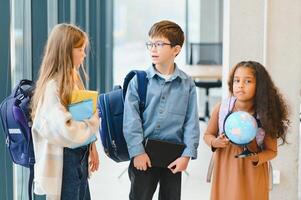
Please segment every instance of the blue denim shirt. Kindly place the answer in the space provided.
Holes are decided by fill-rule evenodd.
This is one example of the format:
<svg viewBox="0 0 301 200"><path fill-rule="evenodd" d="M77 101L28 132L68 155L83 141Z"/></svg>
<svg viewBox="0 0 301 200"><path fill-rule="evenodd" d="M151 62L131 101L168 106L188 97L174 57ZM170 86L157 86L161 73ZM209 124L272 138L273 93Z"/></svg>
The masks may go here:
<svg viewBox="0 0 301 200"><path fill-rule="evenodd" d="M145 109L143 113L143 119L141 121L138 103L139 99L137 91L137 78L135 77L132 79L128 87L124 105L124 112L123 129L129 152L131 158L136 156L145 152L143 144L144 139L147 138L158 139L166 141L182 143L186 145L182 156L187 156L193 159L197 158L197 149L199 142L199 135L200 135L197 109L196 88L193 80L176 66L173 75L167 80L166 80L159 76L159 72L152 66L146 71L148 81L146 101Z"/></svg>

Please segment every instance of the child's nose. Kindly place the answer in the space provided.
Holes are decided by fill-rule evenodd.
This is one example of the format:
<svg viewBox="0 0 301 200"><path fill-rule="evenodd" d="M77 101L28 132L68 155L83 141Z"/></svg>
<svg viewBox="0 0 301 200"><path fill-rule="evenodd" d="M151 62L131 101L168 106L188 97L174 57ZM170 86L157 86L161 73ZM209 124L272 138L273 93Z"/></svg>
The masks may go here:
<svg viewBox="0 0 301 200"><path fill-rule="evenodd" d="M158 48L154 45L156 44L153 44L150 49L150 51L156 51L157 49Z"/></svg>

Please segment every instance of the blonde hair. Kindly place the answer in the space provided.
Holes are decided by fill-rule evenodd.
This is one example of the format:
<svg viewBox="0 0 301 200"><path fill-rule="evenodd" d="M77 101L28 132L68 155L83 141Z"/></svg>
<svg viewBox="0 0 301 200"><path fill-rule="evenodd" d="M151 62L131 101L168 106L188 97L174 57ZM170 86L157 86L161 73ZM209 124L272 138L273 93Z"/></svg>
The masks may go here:
<svg viewBox="0 0 301 200"><path fill-rule="evenodd" d="M62 23L55 26L49 35L47 43L44 50L44 54L40 69L39 75L38 79L36 83L36 88L31 102L32 116L33 118L39 101L43 101L44 91L45 91L47 82L52 79L56 80L58 85L58 89L59 97L61 102L65 107L70 104L72 91L76 86L83 90L84 86L78 74L73 63L72 56L72 49L82 47L83 45L88 43L88 38L87 34L75 25Z"/></svg>

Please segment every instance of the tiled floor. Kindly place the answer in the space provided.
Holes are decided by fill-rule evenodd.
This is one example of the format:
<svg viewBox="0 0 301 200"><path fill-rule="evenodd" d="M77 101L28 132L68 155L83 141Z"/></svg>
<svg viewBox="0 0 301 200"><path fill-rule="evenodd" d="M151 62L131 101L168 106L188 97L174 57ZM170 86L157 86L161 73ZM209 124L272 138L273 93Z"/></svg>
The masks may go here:
<svg viewBox="0 0 301 200"><path fill-rule="evenodd" d="M101 166L99 171L92 175L90 182L91 193L92 199L101 200L124 200L128 199L129 190L130 184L128 177L127 170L128 162L124 163L116 163L107 158L104 154L101 148L102 148L98 142L98 147L100 155ZM210 184L206 183L206 175L208 164L210 159L211 153L209 149L204 143L201 136L200 145L198 149L198 159L191 161L187 170L188 174L183 173L182 178L182 200L196 200L209 199ZM205 128L205 123L200 123L201 127L201 134ZM156 194L155 195L154 200L157 199ZM121 173L126 172L123 174Z"/></svg>
<svg viewBox="0 0 301 200"><path fill-rule="evenodd" d="M99 140L98 144L98 148L100 156L101 165L99 171L92 175L90 181L91 195L93 200L127 200L129 192L130 184L128 177L127 170L128 162L122 163L116 163L108 158L104 154ZM198 159L191 161L187 170L189 174L188 176L183 172L182 179L182 200L202 200L209 199L210 188L210 184L206 183L206 176L208 164L211 156L211 152L207 146L204 143L202 139L202 135L206 127L205 123L201 122L200 125L201 133L200 144L198 150ZM299 186L301 186L301 173L299 173ZM301 190L300 190L298 199L301 200ZM215 101L210 106L214 105L217 99L209 99ZM155 193L154 200L157 200L157 193ZM199 101L201 101L200 105L204 105L201 98ZM203 110L199 109L199 113L203 113ZM301 160L301 153L299 153L299 160ZM301 122L300 124L300 137L301 135ZM301 136L299 143L301 149ZM299 165L299 171L301 171L301 165ZM301 113L301 106L300 111Z"/></svg>

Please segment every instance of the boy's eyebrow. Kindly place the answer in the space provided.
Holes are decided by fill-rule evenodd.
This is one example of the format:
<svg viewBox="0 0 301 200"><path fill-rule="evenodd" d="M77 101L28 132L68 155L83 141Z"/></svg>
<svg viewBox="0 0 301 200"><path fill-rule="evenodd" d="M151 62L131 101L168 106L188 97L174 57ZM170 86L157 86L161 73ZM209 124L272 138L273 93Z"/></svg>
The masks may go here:
<svg viewBox="0 0 301 200"><path fill-rule="evenodd" d="M160 40L148 40L151 42L164 42L166 41Z"/></svg>

